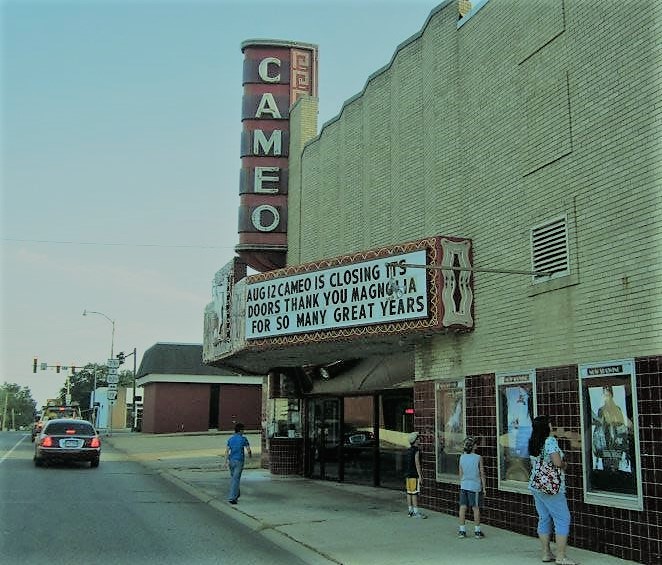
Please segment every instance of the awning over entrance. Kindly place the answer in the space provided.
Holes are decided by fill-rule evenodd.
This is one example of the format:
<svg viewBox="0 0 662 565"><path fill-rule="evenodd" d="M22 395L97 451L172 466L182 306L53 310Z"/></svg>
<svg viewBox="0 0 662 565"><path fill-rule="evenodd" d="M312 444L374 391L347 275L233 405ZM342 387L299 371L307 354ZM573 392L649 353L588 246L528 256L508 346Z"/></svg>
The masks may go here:
<svg viewBox="0 0 662 565"><path fill-rule="evenodd" d="M337 395L351 393L370 393L390 389L414 387L414 357L413 352L400 353L367 358L360 361L346 370L326 380L315 380L311 394L330 394Z"/></svg>

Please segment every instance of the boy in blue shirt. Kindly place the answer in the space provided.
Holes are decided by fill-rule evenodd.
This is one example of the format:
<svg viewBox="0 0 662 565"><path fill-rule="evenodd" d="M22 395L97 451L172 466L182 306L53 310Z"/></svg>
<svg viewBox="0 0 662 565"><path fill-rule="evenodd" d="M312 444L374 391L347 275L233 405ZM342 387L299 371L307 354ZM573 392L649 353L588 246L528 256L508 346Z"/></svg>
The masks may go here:
<svg viewBox="0 0 662 565"><path fill-rule="evenodd" d="M244 465L245 459L244 451L246 450L249 457L253 457L248 439L243 435L245 426L239 422L235 426L235 433L228 439L226 449L226 465L229 469L231 478L228 499L229 504L236 504L240 494L240 481Z"/></svg>

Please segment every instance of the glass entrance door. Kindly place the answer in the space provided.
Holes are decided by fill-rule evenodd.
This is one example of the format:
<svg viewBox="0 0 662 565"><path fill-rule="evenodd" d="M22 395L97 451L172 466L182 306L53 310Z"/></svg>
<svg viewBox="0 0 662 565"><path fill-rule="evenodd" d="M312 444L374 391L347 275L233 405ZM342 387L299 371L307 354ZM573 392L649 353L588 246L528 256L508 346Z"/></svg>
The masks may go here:
<svg viewBox="0 0 662 565"><path fill-rule="evenodd" d="M380 486L393 489L401 489L404 482L406 453L409 446L407 437L410 432L414 431L413 389L399 389L401 390L384 391L380 396L379 462L380 478Z"/></svg>
<svg viewBox="0 0 662 565"><path fill-rule="evenodd" d="M307 475L314 479L341 480L340 469L340 448L342 409L342 401L338 398L318 398L309 401L307 415Z"/></svg>
<svg viewBox="0 0 662 565"><path fill-rule="evenodd" d="M383 392L377 395L361 396L349 396L342 398L316 398L307 400L306 427L305 475L313 478L398 489L402 488L404 473L404 461L408 445L407 436L413 429L413 389L408 388Z"/></svg>
<svg viewBox="0 0 662 565"><path fill-rule="evenodd" d="M374 486L378 485L378 478L375 473L377 448L375 435L374 416L375 401L373 396L357 396L353 397L344 397L343 402L344 414L342 456L344 480L351 483Z"/></svg>

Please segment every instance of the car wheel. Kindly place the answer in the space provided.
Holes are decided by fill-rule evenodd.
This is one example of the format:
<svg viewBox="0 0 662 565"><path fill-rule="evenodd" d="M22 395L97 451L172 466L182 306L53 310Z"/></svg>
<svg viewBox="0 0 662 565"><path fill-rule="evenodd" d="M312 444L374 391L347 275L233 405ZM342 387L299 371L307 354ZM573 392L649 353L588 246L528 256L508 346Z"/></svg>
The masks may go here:
<svg viewBox="0 0 662 565"><path fill-rule="evenodd" d="M92 460L91 459L90 464L91 468L96 468L98 467L100 462L99 458L96 458Z"/></svg>
<svg viewBox="0 0 662 565"><path fill-rule="evenodd" d="M43 459L35 457L34 456L33 462L34 460L34 465L37 467L42 467L44 463L43 460Z"/></svg>

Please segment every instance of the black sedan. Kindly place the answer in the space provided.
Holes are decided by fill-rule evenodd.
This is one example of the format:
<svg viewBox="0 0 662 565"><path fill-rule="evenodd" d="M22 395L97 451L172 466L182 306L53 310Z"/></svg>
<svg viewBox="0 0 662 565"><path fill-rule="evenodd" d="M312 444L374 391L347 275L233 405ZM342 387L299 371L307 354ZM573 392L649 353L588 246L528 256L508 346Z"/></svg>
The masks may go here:
<svg viewBox="0 0 662 565"><path fill-rule="evenodd" d="M61 418L47 421L36 439L35 444L34 462L35 466L42 466L45 462L58 461L77 461L90 462L91 467L99 467L101 448L101 440L93 425L86 420Z"/></svg>

